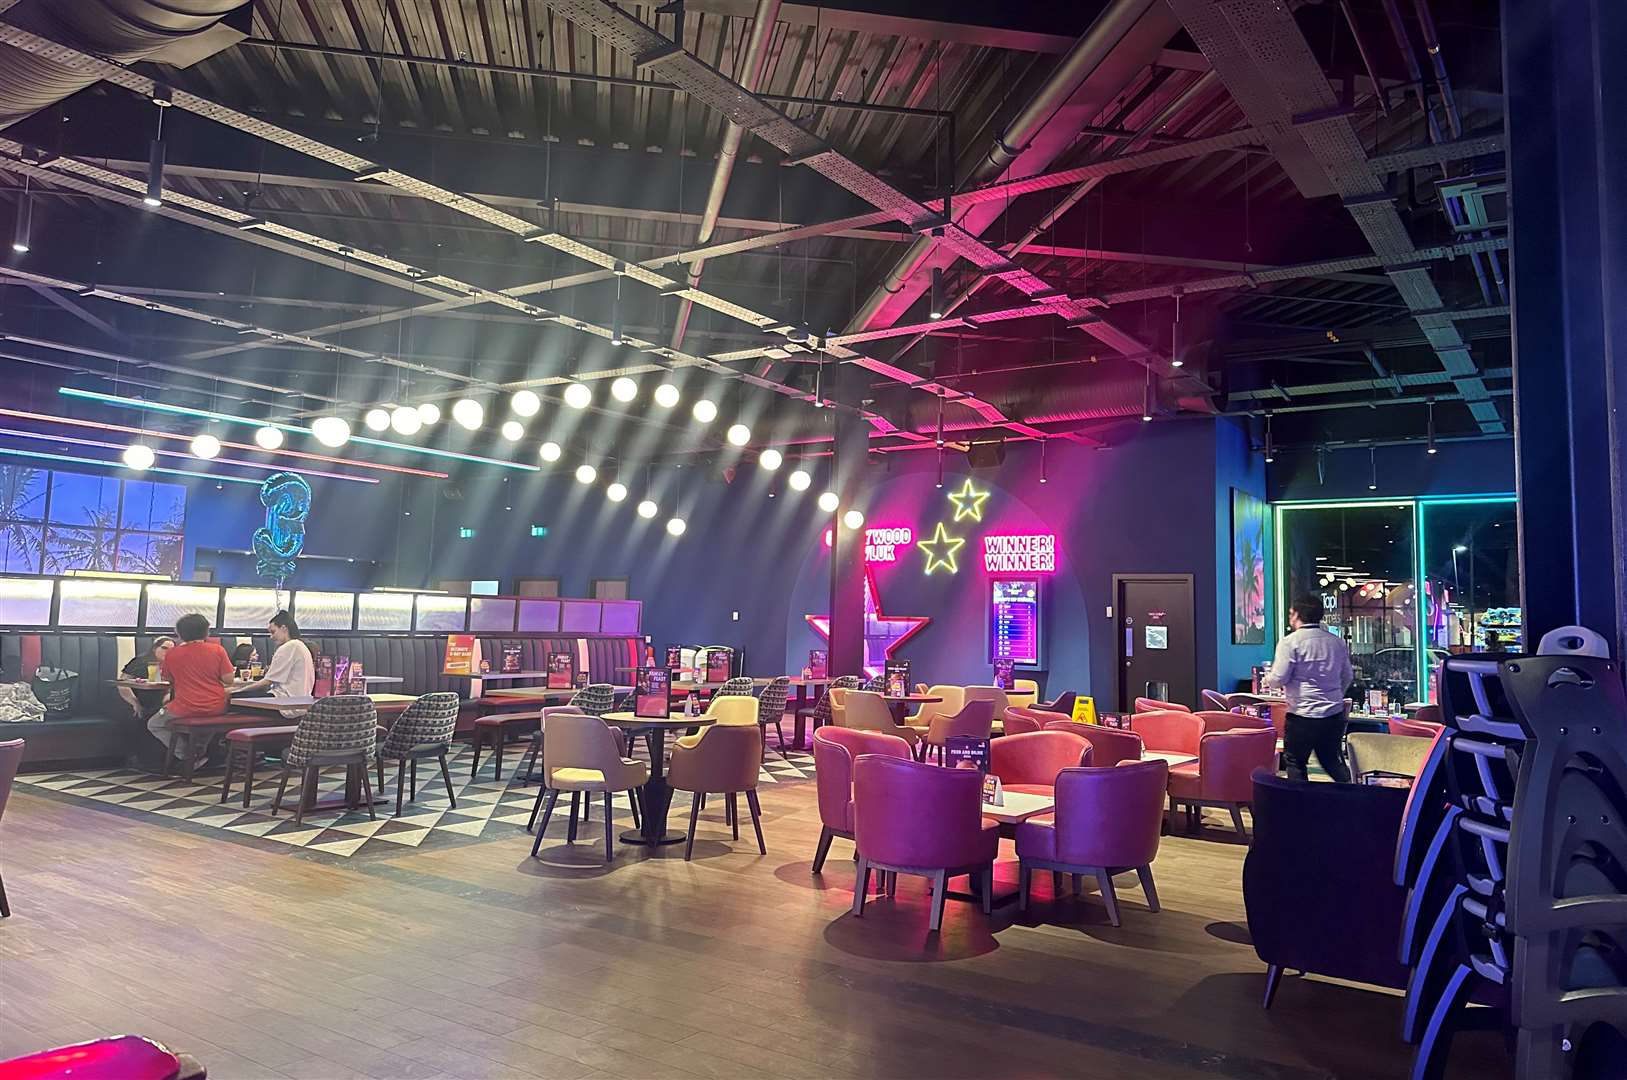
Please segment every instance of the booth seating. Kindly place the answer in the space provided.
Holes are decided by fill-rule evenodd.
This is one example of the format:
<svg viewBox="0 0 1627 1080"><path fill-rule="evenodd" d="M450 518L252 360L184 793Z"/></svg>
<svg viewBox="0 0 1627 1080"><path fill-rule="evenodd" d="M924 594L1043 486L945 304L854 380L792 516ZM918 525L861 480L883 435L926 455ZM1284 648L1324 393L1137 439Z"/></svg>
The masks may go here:
<svg viewBox="0 0 1627 1080"><path fill-rule="evenodd" d="M147 650L154 635L73 632L51 633L7 632L0 633L0 682L30 682L39 667L67 669L79 673L73 692L73 705L66 714L48 714L43 722L0 723L0 740L25 738L23 768L46 768L58 763L120 763L146 734L145 726L121 699L111 681L120 676L124 664Z"/></svg>

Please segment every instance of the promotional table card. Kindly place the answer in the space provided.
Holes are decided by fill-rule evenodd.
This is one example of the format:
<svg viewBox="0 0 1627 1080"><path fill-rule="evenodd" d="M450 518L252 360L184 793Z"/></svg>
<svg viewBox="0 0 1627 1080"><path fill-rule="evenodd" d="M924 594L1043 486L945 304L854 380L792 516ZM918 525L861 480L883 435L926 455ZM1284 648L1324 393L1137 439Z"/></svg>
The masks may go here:
<svg viewBox="0 0 1627 1080"><path fill-rule="evenodd" d="M518 643L512 643L503 645L501 660L501 673L508 674L517 673L523 670L522 661L522 646Z"/></svg>
<svg viewBox="0 0 1627 1080"><path fill-rule="evenodd" d="M952 768L974 768L983 773L988 773L990 765L990 740L967 735L946 737L944 744L946 766Z"/></svg>
<svg viewBox="0 0 1627 1080"><path fill-rule="evenodd" d="M319 654L314 657L314 670L313 697L325 697L334 695L334 687L335 659L332 655Z"/></svg>
<svg viewBox="0 0 1627 1080"><path fill-rule="evenodd" d="M667 719L671 712L671 670L666 668L650 667L641 669L635 673L634 715L640 718Z"/></svg>
<svg viewBox="0 0 1627 1080"><path fill-rule="evenodd" d="M344 684L348 686L348 693L365 695L367 691L367 685L363 664L359 661L354 661L347 658L341 658L347 660L347 677Z"/></svg>
<svg viewBox="0 0 1627 1080"><path fill-rule="evenodd" d="M993 685L1001 689L1009 691L1015 689L1015 683L1013 670L1015 661L1010 658L996 658L993 663Z"/></svg>
<svg viewBox="0 0 1627 1080"><path fill-rule="evenodd" d="M828 651L821 649L811 649L808 654L808 678L818 680L828 678Z"/></svg>
<svg viewBox="0 0 1627 1080"><path fill-rule="evenodd" d="M911 662L907 660L887 660L884 667L885 685L885 695L892 697L902 697L908 695L911 691L910 673L911 669Z"/></svg>
<svg viewBox="0 0 1627 1080"><path fill-rule="evenodd" d="M547 659L547 678L546 685L548 689L570 689L574 683L574 654L567 652L550 652Z"/></svg>
<svg viewBox="0 0 1627 1080"><path fill-rule="evenodd" d="M732 650L726 649L714 649L707 652L706 663L706 683L721 683L727 681L732 671Z"/></svg>
<svg viewBox="0 0 1627 1080"><path fill-rule="evenodd" d="M683 667L683 650L681 646L675 645L667 646L666 655L666 666L669 670L680 669Z"/></svg>
<svg viewBox="0 0 1627 1080"><path fill-rule="evenodd" d="M443 662L443 674L455 676L468 676L476 674L479 670L479 657L480 647L479 640L473 635L455 635L448 635Z"/></svg>
<svg viewBox="0 0 1627 1080"><path fill-rule="evenodd" d="M999 807L1004 805L1003 787L999 776L990 773L984 775L983 784L983 803L990 806Z"/></svg>

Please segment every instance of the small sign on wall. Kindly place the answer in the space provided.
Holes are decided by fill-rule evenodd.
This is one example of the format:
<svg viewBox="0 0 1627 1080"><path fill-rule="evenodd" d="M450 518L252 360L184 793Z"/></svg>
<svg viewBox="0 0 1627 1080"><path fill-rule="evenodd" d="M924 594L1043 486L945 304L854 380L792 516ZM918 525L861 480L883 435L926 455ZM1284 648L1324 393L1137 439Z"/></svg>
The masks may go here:
<svg viewBox="0 0 1627 1080"><path fill-rule="evenodd" d="M1169 649L1168 636L1168 628L1164 626L1155 626L1149 625L1144 628L1146 648L1150 650L1165 650Z"/></svg>

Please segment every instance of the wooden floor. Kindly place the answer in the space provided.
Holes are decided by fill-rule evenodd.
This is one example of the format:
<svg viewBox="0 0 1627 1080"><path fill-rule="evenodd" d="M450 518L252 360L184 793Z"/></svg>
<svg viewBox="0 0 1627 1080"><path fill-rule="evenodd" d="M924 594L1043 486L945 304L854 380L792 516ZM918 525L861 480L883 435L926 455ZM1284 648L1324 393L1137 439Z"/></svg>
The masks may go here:
<svg viewBox="0 0 1627 1080"><path fill-rule="evenodd" d="M901 878L897 902L872 902L862 920L851 918L851 848L840 840L821 882L808 872L818 825L813 783L764 788L768 857L746 841L728 845L719 813L704 821L693 864L672 848L651 859L623 846L608 870L595 843L566 847L557 821L536 861L521 837L351 861L260 848L18 790L0 828L0 862L15 915L0 923L0 1056L113 1033L141 1032L198 1056L214 1078L823 1077L1402 1077L1411 1057L1397 1038L1399 997L1313 979L1286 979L1272 1012L1261 1010L1262 967L1247 944L1238 879L1244 849L1213 827L1203 839L1167 838L1155 868L1164 911L1151 915L1129 883L1121 890L1125 926L1110 928L1096 896L1043 902L1020 923L1012 910L991 925L969 905L950 902L943 934L929 937L923 882ZM1459 1044L1453 1076L1496 1079L1510 1074L1500 1040L1479 1036ZM998 871L1009 888L1016 865Z"/></svg>

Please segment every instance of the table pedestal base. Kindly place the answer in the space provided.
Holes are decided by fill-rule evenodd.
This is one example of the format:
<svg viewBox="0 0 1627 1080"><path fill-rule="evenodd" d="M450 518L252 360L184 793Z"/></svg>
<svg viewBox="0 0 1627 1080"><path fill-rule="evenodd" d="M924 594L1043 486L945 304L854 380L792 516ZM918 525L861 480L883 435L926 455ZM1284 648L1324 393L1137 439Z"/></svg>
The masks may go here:
<svg viewBox="0 0 1627 1080"><path fill-rule="evenodd" d="M687 834L667 831L656 837L646 836L643 831L634 829L623 832L620 837L621 842L627 844L651 847L671 845L684 842Z"/></svg>

